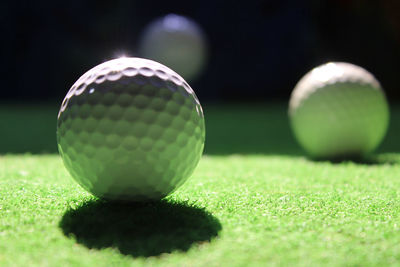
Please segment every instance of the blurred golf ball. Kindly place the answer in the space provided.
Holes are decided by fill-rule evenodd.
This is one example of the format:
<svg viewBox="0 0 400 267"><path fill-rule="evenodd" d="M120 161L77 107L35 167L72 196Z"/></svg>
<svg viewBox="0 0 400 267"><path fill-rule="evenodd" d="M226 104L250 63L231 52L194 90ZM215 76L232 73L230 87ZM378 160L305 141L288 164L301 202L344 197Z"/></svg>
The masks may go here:
<svg viewBox="0 0 400 267"><path fill-rule="evenodd" d="M101 198L126 201L149 200L156 200L164 197L181 185L193 172L203 152L205 136L204 119L201 106L192 88L174 71L154 61L138 58L120 58L103 63L93 68L80 77L67 94L58 113L57 138L59 152L67 169L71 175L84 189Z"/></svg>
<svg viewBox="0 0 400 267"><path fill-rule="evenodd" d="M297 84L292 93L289 104L289 115L292 129L297 140L310 156L316 158L327 158L360 157L374 150L381 142L387 131L389 119L389 108L383 91L379 83L372 74L360 67L349 63L337 62L331 62L315 68L306 74Z"/></svg>
<svg viewBox="0 0 400 267"><path fill-rule="evenodd" d="M138 48L138 52L141 57L152 59L164 64L178 73L188 81L193 81L200 75L206 61L207 55L207 48L205 35L199 25L192 20L184 16L173 14L169 14L157 19L152 22L146 27L141 35Z"/></svg>

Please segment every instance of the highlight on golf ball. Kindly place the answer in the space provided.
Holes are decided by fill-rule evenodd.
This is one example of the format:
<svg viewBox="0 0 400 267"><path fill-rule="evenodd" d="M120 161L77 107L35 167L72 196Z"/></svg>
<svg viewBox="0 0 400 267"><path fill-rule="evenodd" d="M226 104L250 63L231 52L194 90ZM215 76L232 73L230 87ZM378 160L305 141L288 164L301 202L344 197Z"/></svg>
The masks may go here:
<svg viewBox="0 0 400 267"><path fill-rule="evenodd" d="M207 58L207 44L205 35L202 29L196 22L189 18L184 16L173 14L168 14L151 22L143 31L140 38L138 50L139 56L157 61L167 66L177 72L189 82L195 80L201 73L205 65Z"/></svg>
<svg viewBox="0 0 400 267"><path fill-rule="evenodd" d="M331 62L315 68L306 74L297 84L292 93L289 104L289 116L292 129L298 142L311 157L318 158L331 158L362 157L376 149L386 134L389 122L389 110L386 98L380 84L374 76L363 68L349 63L339 62Z"/></svg>
<svg viewBox="0 0 400 267"><path fill-rule="evenodd" d="M63 101L58 115L57 130L57 139L59 152L67 169L71 175L84 189L101 198L126 201L157 200L163 198L184 183L194 170L198 163L203 151L205 136L204 118L202 108L193 90L182 77L167 67L154 61L140 58L121 58L108 61L93 68L80 77L70 89Z"/></svg>

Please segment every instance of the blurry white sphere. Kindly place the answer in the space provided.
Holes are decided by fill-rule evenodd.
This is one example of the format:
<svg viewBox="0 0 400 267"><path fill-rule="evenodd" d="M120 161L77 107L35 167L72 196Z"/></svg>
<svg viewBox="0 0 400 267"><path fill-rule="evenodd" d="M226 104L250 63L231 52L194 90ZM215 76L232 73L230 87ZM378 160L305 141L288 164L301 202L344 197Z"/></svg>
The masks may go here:
<svg viewBox="0 0 400 267"><path fill-rule="evenodd" d="M182 76L186 81L194 81L201 73L207 60L207 45L205 35L199 25L189 18L179 15L173 14L169 14L151 22L144 30L141 35L139 42L138 52L139 56L157 61L167 66Z"/></svg>
<svg viewBox="0 0 400 267"><path fill-rule="evenodd" d="M366 70L353 64L342 62L330 62L315 68L302 77L294 89L289 102L289 116L292 129L297 140L311 157L322 158L360 157L374 150L382 141L387 131L389 120L389 107L384 93L378 80Z"/></svg>

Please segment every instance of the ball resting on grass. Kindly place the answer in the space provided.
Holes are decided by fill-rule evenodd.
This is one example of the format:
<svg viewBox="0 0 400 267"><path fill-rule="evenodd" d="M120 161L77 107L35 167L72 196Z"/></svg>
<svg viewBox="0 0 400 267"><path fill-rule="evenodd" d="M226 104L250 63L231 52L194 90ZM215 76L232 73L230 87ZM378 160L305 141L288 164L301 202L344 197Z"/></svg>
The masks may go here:
<svg viewBox="0 0 400 267"><path fill-rule="evenodd" d="M349 63L339 62L331 62L315 68L302 77L293 90L289 104L289 116L292 129L298 142L312 158L343 158L362 157L371 152L380 144L387 131L389 120L389 110L385 95L379 83L372 74L360 67Z"/></svg>
<svg viewBox="0 0 400 267"><path fill-rule="evenodd" d="M57 125L57 139L59 151L65 165L73 178L85 189L98 197L113 200L128 201L157 200L163 198L184 183L194 170L202 154L205 137L204 117L200 103L191 87L176 73L165 66L150 60L139 58L120 58L98 65L81 76L68 92L60 108Z"/></svg>

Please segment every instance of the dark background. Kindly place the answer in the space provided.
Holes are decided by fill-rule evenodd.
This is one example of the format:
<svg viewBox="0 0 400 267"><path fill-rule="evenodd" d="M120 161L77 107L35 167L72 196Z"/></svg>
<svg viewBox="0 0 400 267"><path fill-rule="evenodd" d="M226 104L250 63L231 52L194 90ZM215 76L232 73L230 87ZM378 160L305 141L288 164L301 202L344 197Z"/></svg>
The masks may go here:
<svg viewBox="0 0 400 267"><path fill-rule="evenodd" d="M207 34L210 48L210 55L207 67L199 79L191 84L201 101L214 100L224 101L280 99L286 101L298 79L314 66L330 61L345 61L360 65L372 72L381 82L391 102L400 99L400 87L397 81L400 71L400 1L393 0L371 1L352 0L310 1L303 0L247 1L131 1L127 0L113 1L2 1L0 5L2 32L0 72L2 76L0 99L12 102L61 101L72 84L87 70L100 63L123 54L133 56L141 30L153 19L168 13L175 13L189 16L198 22Z"/></svg>

